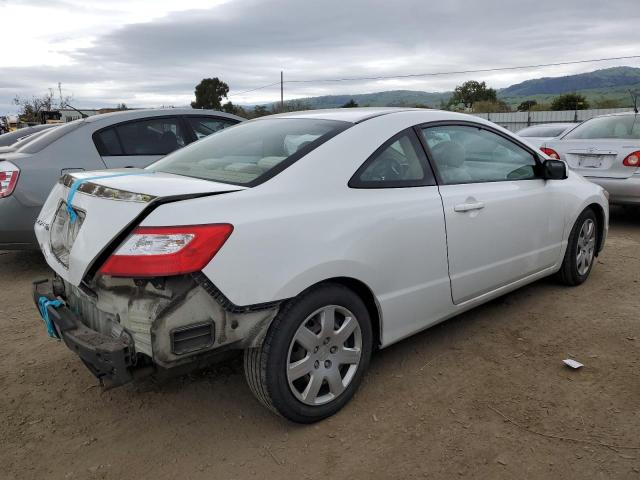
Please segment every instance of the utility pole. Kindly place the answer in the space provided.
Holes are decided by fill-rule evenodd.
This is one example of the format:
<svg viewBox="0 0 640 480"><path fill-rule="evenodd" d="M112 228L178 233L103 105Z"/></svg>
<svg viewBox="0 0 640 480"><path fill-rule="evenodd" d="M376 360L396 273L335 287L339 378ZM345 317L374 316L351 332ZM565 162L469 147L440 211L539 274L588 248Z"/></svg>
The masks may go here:
<svg viewBox="0 0 640 480"><path fill-rule="evenodd" d="M283 94L284 90L283 71L281 71L280 81L281 93L281 112L284 112L284 96Z"/></svg>

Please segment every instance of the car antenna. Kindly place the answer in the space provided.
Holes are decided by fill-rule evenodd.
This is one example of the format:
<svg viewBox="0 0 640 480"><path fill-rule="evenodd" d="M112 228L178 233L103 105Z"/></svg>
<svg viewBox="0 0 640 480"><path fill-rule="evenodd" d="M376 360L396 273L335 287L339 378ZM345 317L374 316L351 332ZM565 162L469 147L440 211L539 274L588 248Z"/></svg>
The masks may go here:
<svg viewBox="0 0 640 480"><path fill-rule="evenodd" d="M85 114L68 103L65 103L65 107L71 108L71 109L80 114L83 119L86 118L88 118L88 116L89 115Z"/></svg>
<svg viewBox="0 0 640 480"><path fill-rule="evenodd" d="M637 114L639 113L637 103L638 97L638 93L633 91L629 89L629 93L631 96L633 102L633 106L635 114Z"/></svg>

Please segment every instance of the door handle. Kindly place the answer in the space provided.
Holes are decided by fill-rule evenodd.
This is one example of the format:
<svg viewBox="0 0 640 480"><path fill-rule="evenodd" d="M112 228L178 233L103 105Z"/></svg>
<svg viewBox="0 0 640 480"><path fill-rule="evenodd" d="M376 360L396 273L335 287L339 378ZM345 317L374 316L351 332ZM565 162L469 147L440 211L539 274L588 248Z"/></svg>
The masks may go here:
<svg viewBox="0 0 640 480"><path fill-rule="evenodd" d="M483 209L485 205L484 204L483 202L475 202L473 203L465 203L459 204L454 206L454 211L457 212L464 212Z"/></svg>

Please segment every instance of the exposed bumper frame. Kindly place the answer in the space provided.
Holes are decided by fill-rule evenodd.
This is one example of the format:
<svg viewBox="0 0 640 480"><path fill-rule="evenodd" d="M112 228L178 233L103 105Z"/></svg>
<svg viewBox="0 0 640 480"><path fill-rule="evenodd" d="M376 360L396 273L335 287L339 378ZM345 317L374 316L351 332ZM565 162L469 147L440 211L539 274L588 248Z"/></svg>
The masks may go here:
<svg viewBox="0 0 640 480"><path fill-rule="evenodd" d="M69 349L75 352L98 379L103 386L118 386L133 380L132 369L135 359L134 351L131 345L122 338L113 338L86 327L72 310L65 305L56 308L48 306L49 319L53 322L60 336ZM43 296L51 300L56 299L51 280L47 279L33 282L33 299L37 307L39 299Z"/></svg>

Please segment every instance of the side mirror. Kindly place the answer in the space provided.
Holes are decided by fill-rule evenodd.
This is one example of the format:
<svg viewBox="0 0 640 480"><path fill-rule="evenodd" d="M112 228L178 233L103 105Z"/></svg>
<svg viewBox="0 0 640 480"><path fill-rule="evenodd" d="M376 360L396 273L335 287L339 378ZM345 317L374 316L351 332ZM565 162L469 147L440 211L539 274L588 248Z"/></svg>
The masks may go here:
<svg viewBox="0 0 640 480"><path fill-rule="evenodd" d="M543 178L547 180L562 180L567 178L567 172L566 165L563 161L557 160L545 160L543 163Z"/></svg>

